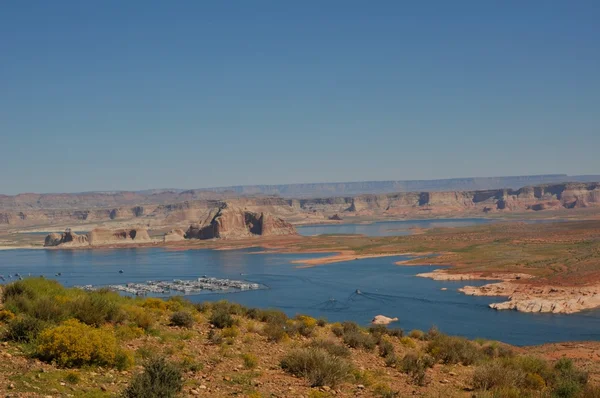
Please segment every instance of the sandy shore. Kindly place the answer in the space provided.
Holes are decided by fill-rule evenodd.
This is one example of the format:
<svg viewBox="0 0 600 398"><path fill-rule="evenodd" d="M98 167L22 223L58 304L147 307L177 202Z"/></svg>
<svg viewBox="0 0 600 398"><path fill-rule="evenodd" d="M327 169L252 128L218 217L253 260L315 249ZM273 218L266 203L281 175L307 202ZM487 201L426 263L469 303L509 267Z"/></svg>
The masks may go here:
<svg viewBox="0 0 600 398"><path fill-rule="evenodd" d="M351 261L361 259L371 258L386 257L400 256L409 255L406 253L396 253L374 254L357 254L351 251L343 251L336 254L328 256L310 259L293 260L292 263L297 264L302 264L305 266L301 268L328 264L340 262ZM315 253L310 251L305 252L306 253Z"/></svg>

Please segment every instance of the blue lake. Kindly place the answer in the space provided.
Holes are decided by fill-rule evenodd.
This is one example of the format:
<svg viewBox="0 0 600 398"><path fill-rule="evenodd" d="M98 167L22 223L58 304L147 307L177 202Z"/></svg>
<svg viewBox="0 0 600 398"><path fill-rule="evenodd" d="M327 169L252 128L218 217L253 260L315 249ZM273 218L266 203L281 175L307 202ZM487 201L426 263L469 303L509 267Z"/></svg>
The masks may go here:
<svg viewBox="0 0 600 398"><path fill-rule="evenodd" d="M600 311L591 311L573 315L527 314L510 311L497 311L487 308L488 303L503 299L465 296L455 290L466 282L443 282L415 277L417 273L431 270L431 267L404 267L393 264L404 257L385 257L365 259L310 268L299 268L289 261L316 256L308 254L265 254L256 249L228 251L203 250L171 251L160 248L125 248L110 250L0 250L0 274L42 275L58 280L66 286L91 284L100 285L153 280L192 279L204 275L214 277L249 280L267 285L270 289L225 294L211 293L186 296L193 301L228 299L251 307L280 308L290 315L301 313L334 321L352 320L365 325L377 314L400 318L399 322L391 325L406 329L427 329L433 325L450 334L495 339L518 345L528 345L559 341L588 340L600 340ZM358 288L362 294L356 294Z"/></svg>

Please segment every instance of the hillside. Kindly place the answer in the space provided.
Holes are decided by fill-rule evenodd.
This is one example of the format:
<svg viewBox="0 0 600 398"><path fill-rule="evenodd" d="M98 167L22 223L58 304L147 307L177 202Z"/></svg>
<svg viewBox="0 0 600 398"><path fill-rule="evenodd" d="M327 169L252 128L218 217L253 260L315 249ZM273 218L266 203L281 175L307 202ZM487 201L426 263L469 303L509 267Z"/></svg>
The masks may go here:
<svg viewBox="0 0 600 398"><path fill-rule="evenodd" d="M591 398L598 396L600 369L597 359L600 349L597 343L559 344L543 347L519 348L493 341L480 340L474 341L445 335L433 327L430 331L404 331L397 327L374 326L366 328L351 322L332 324L301 315L290 318L280 311L252 309L224 301L193 304L178 296L165 301L155 298L126 298L111 292L90 293L75 289L66 289L52 281L34 278L13 283L0 292L0 333L4 342L0 345L0 392L10 397L36 397L57 396L147 398L190 396L222 397L237 396L257 398L299 396L313 398L349 397L546 397Z"/></svg>

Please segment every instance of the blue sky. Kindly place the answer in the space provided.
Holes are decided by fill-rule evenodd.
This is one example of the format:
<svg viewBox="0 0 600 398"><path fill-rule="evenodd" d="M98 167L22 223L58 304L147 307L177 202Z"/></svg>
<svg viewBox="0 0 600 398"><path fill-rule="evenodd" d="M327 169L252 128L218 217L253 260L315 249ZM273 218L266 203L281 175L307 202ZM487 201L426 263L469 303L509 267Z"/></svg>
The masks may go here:
<svg viewBox="0 0 600 398"><path fill-rule="evenodd" d="M187 188L230 185L365 180L412 179L552 173L600 174L600 1L588 1L336 1L37 1L4 1L0 7L0 193L59 192L176 187Z"/></svg>

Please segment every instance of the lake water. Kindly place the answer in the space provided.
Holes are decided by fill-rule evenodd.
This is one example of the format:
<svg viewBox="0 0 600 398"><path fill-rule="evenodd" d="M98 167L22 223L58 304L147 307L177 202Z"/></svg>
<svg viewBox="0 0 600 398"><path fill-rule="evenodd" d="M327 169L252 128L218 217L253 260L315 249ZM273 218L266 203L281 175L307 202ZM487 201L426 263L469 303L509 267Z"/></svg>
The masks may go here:
<svg viewBox="0 0 600 398"><path fill-rule="evenodd" d="M571 315L527 314L510 311L497 311L487 308L488 304L502 298L470 297L455 291L466 282L444 282L415 277L417 273L431 270L431 267L404 267L393 264L404 257L385 257L365 259L310 268L298 268L291 260L316 257L310 254L265 254L256 249L228 251L203 250L171 251L161 248L125 248L110 250L0 250L0 274L42 275L56 279L67 286L91 284L102 285L153 280L191 279L203 276L247 280L267 285L269 289L226 294L212 293L188 296L193 301L228 299L252 307L272 307L282 309L291 316L300 313L335 321L352 320L365 325L377 314L400 318L399 322L391 324L406 330L417 329L426 330L433 325L450 334L495 339L518 345L527 345L558 341L587 340L600 340L600 311L592 311ZM440 291L443 286L449 290ZM355 294L358 288L362 294Z"/></svg>

